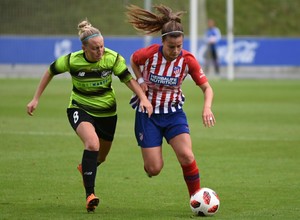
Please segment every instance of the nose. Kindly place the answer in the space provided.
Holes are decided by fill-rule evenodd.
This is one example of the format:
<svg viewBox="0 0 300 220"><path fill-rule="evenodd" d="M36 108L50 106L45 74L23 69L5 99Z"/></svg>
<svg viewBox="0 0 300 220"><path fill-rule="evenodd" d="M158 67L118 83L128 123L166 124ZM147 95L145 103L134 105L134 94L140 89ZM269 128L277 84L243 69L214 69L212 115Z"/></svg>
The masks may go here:
<svg viewBox="0 0 300 220"><path fill-rule="evenodd" d="M175 48L174 50L174 54L178 55L180 53L181 49L179 48Z"/></svg>

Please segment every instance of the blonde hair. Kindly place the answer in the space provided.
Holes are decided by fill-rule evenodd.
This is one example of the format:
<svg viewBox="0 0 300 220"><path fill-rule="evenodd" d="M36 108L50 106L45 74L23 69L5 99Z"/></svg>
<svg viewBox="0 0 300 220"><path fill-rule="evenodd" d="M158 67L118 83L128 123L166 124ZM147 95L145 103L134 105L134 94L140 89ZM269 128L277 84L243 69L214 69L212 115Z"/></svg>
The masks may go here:
<svg viewBox="0 0 300 220"><path fill-rule="evenodd" d="M163 38L168 35L172 37L177 37L184 34L183 29L181 22L181 16L185 11L174 12L168 7L163 5L155 6L153 7L159 12L156 14L141 8L135 5L131 5L127 7L127 13L128 22L132 24L137 31L142 31L146 34L151 34L160 31Z"/></svg>
<svg viewBox="0 0 300 220"><path fill-rule="evenodd" d="M80 39L83 44L87 44L87 40L92 37L97 36L101 36L101 33L97 28L93 27L91 23L86 19L82 21L78 24L78 34Z"/></svg>

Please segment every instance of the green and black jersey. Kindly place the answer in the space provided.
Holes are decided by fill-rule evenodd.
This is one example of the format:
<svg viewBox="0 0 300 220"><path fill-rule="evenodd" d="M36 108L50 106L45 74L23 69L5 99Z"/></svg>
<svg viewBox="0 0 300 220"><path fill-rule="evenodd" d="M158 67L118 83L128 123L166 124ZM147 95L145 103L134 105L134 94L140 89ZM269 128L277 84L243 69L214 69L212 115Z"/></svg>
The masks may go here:
<svg viewBox="0 0 300 220"><path fill-rule="evenodd" d="M105 47L105 51L100 61L96 62L90 62L86 59L83 51L82 50L60 57L50 65L49 70L50 74L55 75L67 72L71 73L73 88L70 99L69 107L80 108L92 115L98 117L103 117L116 115L116 104L115 93L112 84L112 78L113 74L119 78L121 82L125 83L131 80L132 76L128 70L124 58L116 52Z"/></svg>

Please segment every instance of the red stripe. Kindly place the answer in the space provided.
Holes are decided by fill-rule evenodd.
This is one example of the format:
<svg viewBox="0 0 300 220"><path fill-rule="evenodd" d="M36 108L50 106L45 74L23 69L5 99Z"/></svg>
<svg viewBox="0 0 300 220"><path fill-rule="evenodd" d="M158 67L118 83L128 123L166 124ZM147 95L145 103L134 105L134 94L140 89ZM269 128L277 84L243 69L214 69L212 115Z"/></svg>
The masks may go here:
<svg viewBox="0 0 300 220"><path fill-rule="evenodd" d="M161 96L160 105L161 106L163 107L166 100L166 96L167 94L166 92L162 90L164 86L165 85L160 85ZM163 71L162 77L163 76L167 76L169 68L170 68L171 62L167 62ZM169 102L168 105L169 107ZM161 75L160 73L159 75Z"/></svg>

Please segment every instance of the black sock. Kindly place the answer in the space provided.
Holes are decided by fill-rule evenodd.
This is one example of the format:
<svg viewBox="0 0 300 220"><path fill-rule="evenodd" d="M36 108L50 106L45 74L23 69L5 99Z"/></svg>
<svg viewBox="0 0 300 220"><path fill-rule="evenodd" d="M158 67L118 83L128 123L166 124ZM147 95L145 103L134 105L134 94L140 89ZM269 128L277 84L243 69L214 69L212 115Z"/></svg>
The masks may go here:
<svg viewBox="0 0 300 220"><path fill-rule="evenodd" d="M84 150L82 160L82 168L83 178L86 194L87 198L90 194L94 193L95 181L97 169L97 161L98 151L92 151Z"/></svg>

